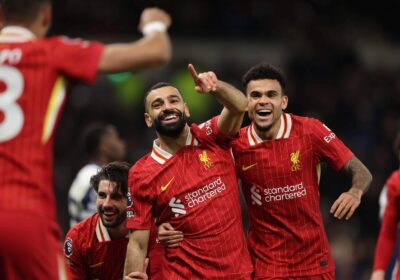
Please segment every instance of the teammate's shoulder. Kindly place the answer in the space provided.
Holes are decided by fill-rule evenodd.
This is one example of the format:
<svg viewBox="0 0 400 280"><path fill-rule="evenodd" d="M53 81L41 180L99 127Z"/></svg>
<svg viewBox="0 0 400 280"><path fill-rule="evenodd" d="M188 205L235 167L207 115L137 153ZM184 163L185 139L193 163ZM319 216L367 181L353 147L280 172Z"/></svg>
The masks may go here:
<svg viewBox="0 0 400 280"><path fill-rule="evenodd" d="M152 153L147 153L147 154L143 156L134 163L131 167L129 171L130 175L132 173L139 173L139 174L143 172L143 170L146 170L154 165L155 165L155 161L152 159L151 154Z"/></svg>
<svg viewBox="0 0 400 280"><path fill-rule="evenodd" d="M393 171L392 173L387 180L386 186L387 184L388 188L393 190L400 195L400 170L395 170L397 171Z"/></svg>
<svg viewBox="0 0 400 280"><path fill-rule="evenodd" d="M96 213L78 223L71 227L67 234L67 237L72 238L79 238L85 236L86 239L87 237L86 233L87 234L92 228L94 231L98 218L98 213Z"/></svg>

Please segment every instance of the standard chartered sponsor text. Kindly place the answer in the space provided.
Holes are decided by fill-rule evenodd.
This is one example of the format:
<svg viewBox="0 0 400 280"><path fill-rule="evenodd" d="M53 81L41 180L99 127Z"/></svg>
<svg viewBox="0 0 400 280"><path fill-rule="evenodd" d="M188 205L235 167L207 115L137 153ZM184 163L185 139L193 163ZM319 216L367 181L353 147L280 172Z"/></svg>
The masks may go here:
<svg viewBox="0 0 400 280"><path fill-rule="evenodd" d="M294 185L288 185L281 187L272 188L268 188L264 189L265 201L267 202L271 202L294 199L306 196L306 190L303 185L303 181L298 184Z"/></svg>
<svg viewBox="0 0 400 280"><path fill-rule="evenodd" d="M188 193L185 195L185 199L187 202L188 207L192 208L206 201L207 200L212 198L226 190L226 187L224 183L219 176L218 178L211 182L206 184L200 188L192 192Z"/></svg>

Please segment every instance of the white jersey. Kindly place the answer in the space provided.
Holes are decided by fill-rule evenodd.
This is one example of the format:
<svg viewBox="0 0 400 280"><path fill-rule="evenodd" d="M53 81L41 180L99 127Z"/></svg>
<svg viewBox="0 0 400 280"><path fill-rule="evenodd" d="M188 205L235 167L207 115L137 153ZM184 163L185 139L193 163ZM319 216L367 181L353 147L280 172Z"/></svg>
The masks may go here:
<svg viewBox="0 0 400 280"><path fill-rule="evenodd" d="M101 166L91 163L86 165L79 171L74 180L71 186L69 191L68 200L70 219L70 225L71 227L77 223L87 218L93 214L97 212L96 201L96 193L94 189L90 185L90 178L97 173Z"/></svg>

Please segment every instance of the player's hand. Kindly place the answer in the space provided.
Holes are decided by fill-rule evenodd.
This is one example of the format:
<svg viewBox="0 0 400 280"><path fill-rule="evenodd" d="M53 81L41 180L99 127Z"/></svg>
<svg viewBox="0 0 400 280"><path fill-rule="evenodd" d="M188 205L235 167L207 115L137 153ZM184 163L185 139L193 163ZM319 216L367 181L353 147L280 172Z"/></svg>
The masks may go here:
<svg viewBox="0 0 400 280"><path fill-rule="evenodd" d="M150 259L146 258L144 263L143 270L145 272L132 272L128 274L128 275L124 277L124 280L133 280L137 279L142 280L148 280L148 277L146 273L149 261L149 260Z"/></svg>
<svg viewBox="0 0 400 280"><path fill-rule="evenodd" d="M346 220L347 220L351 218L356 209L359 205L361 201L362 191L353 189L350 189L349 191L342 193L336 201L335 201L330 210L330 213L334 214L334 218L342 219L344 216Z"/></svg>
<svg viewBox="0 0 400 280"><path fill-rule="evenodd" d="M169 14L163 10L155 7L151 7L153 8L148 8L144 9L141 15L139 24L139 28L140 32L143 32L143 27L147 24L151 22L157 22L157 21L161 22L165 24L167 28L169 28L171 24L171 18Z"/></svg>
<svg viewBox="0 0 400 280"><path fill-rule="evenodd" d="M372 274L370 280L384 280L385 272L384 270L374 270Z"/></svg>
<svg viewBox="0 0 400 280"><path fill-rule="evenodd" d="M163 245L170 248L177 247L179 246L179 241L180 243L183 239L183 234L181 231L177 231L168 223L162 223L158 228L158 241Z"/></svg>
<svg viewBox="0 0 400 280"><path fill-rule="evenodd" d="M212 92L217 90L217 84L218 80L216 75L215 73L210 71L198 74L197 73L193 65L189 63L188 68L188 69L192 77L195 84L195 90L200 93L207 93Z"/></svg>

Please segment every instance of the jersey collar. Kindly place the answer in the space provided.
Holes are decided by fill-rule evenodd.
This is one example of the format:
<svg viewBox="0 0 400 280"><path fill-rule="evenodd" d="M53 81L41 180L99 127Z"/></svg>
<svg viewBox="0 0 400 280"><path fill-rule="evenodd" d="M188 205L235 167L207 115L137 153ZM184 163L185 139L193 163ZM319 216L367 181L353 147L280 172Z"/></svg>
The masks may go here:
<svg viewBox="0 0 400 280"><path fill-rule="evenodd" d="M102 242L111 241L111 239L108 232L106 228L102 223L100 216L99 215L96 225L96 230L95 228L97 238L99 242Z"/></svg>
<svg viewBox="0 0 400 280"><path fill-rule="evenodd" d="M8 43L15 42L25 42L30 41L35 39L37 37L28 29L23 27L17 26L8 26L1 29L0 34L0 42L10 42Z"/></svg>
<svg viewBox="0 0 400 280"><path fill-rule="evenodd" d="M161 164L163 164L174 155L168 152L163 149L157 144L156 140L154 140L152 149L151 156L154 160ZM191 130L190 128L187 136L185 145L188 146L197 146L198 144L198 140L192 135Z"/></svg>
<svg viewBox="0 0 400 280"><path fill-rule="evenodd" d="M281 116L280 126L277 135L274 139L284 139L289 137L292 127L292 119L290 114L284 113ZM252 123L247 130L248 141L249 141L250 146L254 146L264 141L258 136L254 127L254 124Z"/></svg>

